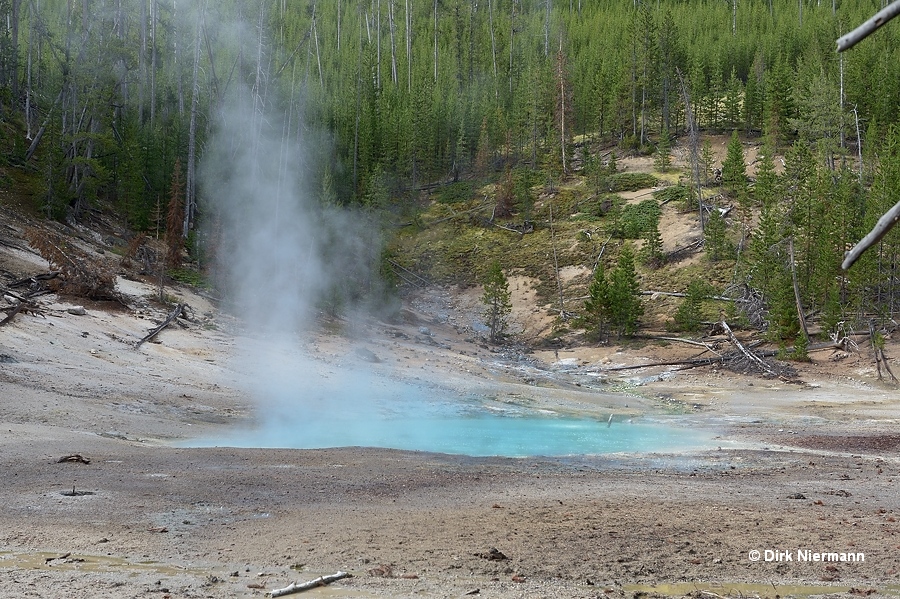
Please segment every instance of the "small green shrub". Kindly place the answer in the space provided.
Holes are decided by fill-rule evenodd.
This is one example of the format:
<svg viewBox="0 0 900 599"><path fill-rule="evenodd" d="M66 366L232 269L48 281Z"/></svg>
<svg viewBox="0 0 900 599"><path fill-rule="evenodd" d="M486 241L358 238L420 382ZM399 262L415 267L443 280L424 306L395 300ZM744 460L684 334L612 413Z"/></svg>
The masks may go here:
<svg viewBox="0 0 900 599"><path fill-rule="evenodd" d="M690 191L687 187L680 185L672 185L653 192L652 197L661 203L674 202L686 202L690 195Z"/></svg>
<svg viewBox="0 0 900 599"><path fill-rule="evenodd" d="M654 199L648 199L636 204L625 205L613 218L610 233L617 237L624 239L639 239L646 232L652 229L654 225L658 226L661 211L658 202Z"/></svg>
<svg viewBox="0 0 900 599"><path fill-rule="evenodd" d="M439 189L437 197L437 202L445 204L450 204L466 202L472 199L474 187L472 183L468 182L457 182L445 186Z"/></svg>

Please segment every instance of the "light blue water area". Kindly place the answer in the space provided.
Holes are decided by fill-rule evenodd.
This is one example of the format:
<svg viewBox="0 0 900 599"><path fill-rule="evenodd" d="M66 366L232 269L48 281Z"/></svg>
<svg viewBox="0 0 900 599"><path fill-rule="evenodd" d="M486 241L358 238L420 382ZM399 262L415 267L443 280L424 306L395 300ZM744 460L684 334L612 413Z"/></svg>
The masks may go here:
<svg viewBox="0 0 900 599"><path fill-rule="evenodd" d="M363 401L348 402L335 396L291 403L291 410L284 404L253 430L243 431L222 439L204 441L192 445L307 449L357 446L387 448L480 456L506 456L511 457L584 455L623 452L667 452L700 447L708 444L709 439L689 428L665 421L617 419L608 424L608 416L571 416L483 398L424 395L420 391L414 396L407 394L370 395Z"/></svg>

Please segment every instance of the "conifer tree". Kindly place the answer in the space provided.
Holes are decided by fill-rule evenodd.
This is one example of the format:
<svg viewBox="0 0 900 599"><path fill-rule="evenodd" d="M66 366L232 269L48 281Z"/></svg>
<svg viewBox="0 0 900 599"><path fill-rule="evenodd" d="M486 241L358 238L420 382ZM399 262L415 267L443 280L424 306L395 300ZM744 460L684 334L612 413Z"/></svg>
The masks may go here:
<svg viewBox="0 0 900 599"><path fill-rule="evenodd" d="M486 306L483 314L486 324L489 328L491 342L498 342L502 340L507 326L507 320L512 308L510 291L507 279L498 260L494 260L489 266L482 282L484 289L481 302Z"/></svg>
<svg viewBox="0 0 900 599"><path fill-rule="evenodd" d="M642 246L640 254L643 264L652 268L657 268L663 265L665 261L665 256L662 250L662 240L659 228L659 218L657 217L650 222L643 234L644 245Z"/></svg>
<svg viewBox="0 0 900 599"><path fill-rule="evenodd" d="M643 307L639 294L640 290L635 265L634 254L630 246L626 244L621 250L616 267L611 274L610 279L608 303L610 316L610 324L615 329L619 336L632 336L637 330L640 319L643 315Z"/></svg>
<svg viewBox="0 0 900 599"><path fill-rule="evenodd" d="M606 334L609 324L610 312L609 308L610 292L610 285L602 262L598 264L588 291L589 296L584 305L585 311L585 322L590 333L600 339Z"/></svg>
<svg viewBox="0 0 900 599"><path fill-rule="evenodd" d="M679 306L669 326L670 330L678 331L693 332L699 330L702 320L702 309L703 301L715 291L710 284L700 278L695 278L689 284L686 290L686 296Z"/></svg>
<svg viewBox="0 0 900 599"><path fill-rule="evenodd" d="M713 261L728 259L733 257L733 248L730 244L727 237L727 225L719 210L714 208L710 213L704 233L705 237L705 245L708 257Z"/></svg>
<svg viewBox="0 0 900 599"><path fill-rule="evenodd" d="M733 197L739 197L742 192L745 191L747 182L746 171L746 165L744 160L743 149L737 130L734 130L727 148L727 154L722 166L722 180L727 190L731 193Z"/></svg>
<svg viewBox="0 0 900 599"><path fill-rule="evenodd" d="M660 134L659 141L656 149L655 164L657 170L664 173L669 171L671 167L671 138L667 130L663 129Z"/></svg>

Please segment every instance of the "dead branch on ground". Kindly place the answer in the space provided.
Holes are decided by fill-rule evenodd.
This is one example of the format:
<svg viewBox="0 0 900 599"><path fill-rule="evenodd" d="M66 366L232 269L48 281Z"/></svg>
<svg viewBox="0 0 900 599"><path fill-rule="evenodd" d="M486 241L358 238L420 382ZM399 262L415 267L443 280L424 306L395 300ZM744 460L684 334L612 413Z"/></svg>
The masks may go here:
<svg viewBox="0 0 900 599"><path fill-rule="evenodd" d="M178 304L174 310L169 315L166 320L151 331L135 345L135 349L138 349L144 343L156 337L159 333L176 319L181 314L185 307L185 304Z"/></svg>
<svg viewBox="0 0 900 599"><path fill-rule="evenodd" d="M350 573L339 571L337 573L320 577L310 581L302 583L293 583L287 587L270 591L269 594L273 598L304 591L327 585L338 580L352 576Z"/></svg>
<svg viewBox="0 0 900 599"><path fill-rule="evenodd" d="M1 322L0 320L0 326L6 325L7 323L11 322L14 317L20 312L27 307L27 302L19 302L7 315Z"/></svg>
<svg viewBox="0 0 900 599"><path fill-rule="evenodd" d="M85 457L80 454L72 454L61 457L57 461L57 463L75 462L85 464L90 464L90 459Z"/></svg>

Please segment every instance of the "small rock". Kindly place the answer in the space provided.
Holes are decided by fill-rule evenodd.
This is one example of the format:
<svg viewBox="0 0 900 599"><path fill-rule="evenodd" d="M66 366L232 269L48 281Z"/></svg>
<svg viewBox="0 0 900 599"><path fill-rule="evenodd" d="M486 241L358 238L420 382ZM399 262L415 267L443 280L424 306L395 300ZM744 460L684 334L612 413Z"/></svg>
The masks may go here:
<svg viewBox="0 0 900 599"><path fill-rule="evenodd" d="M419 333L423 335L431 337L433 334L431 330L427 327L423 326L419 328Z"/></svg>
<svg viewBox="0 0 900 599"><path fill-rule="evenodd" d="M475 553L474 556L493 561L501 561L510 559L506 555L497 549L492 547L486 552Z"/></svg>
<svg viewBox="0 0 900 599"><path fill-rule="evenodd" d="M355 348L355 352L359 358L367 362L374 363L380 363L381 359L375 354L372 351L362 347Z"/></svg>
<svg viewBox="0 0 900 599"><path fill-rule="evenodd" d="M801 493L796 493L788 496L787 498L790 499L802 500L807 499L805 495Z"/></svg>
<svg viewBox="0 0 900 599"><path fill-rule="evenodd" d="M82 306L73 306L75 307L68 308L67 311L70 314L74 315L83 316L87 314L86 309Z"/></svg>

